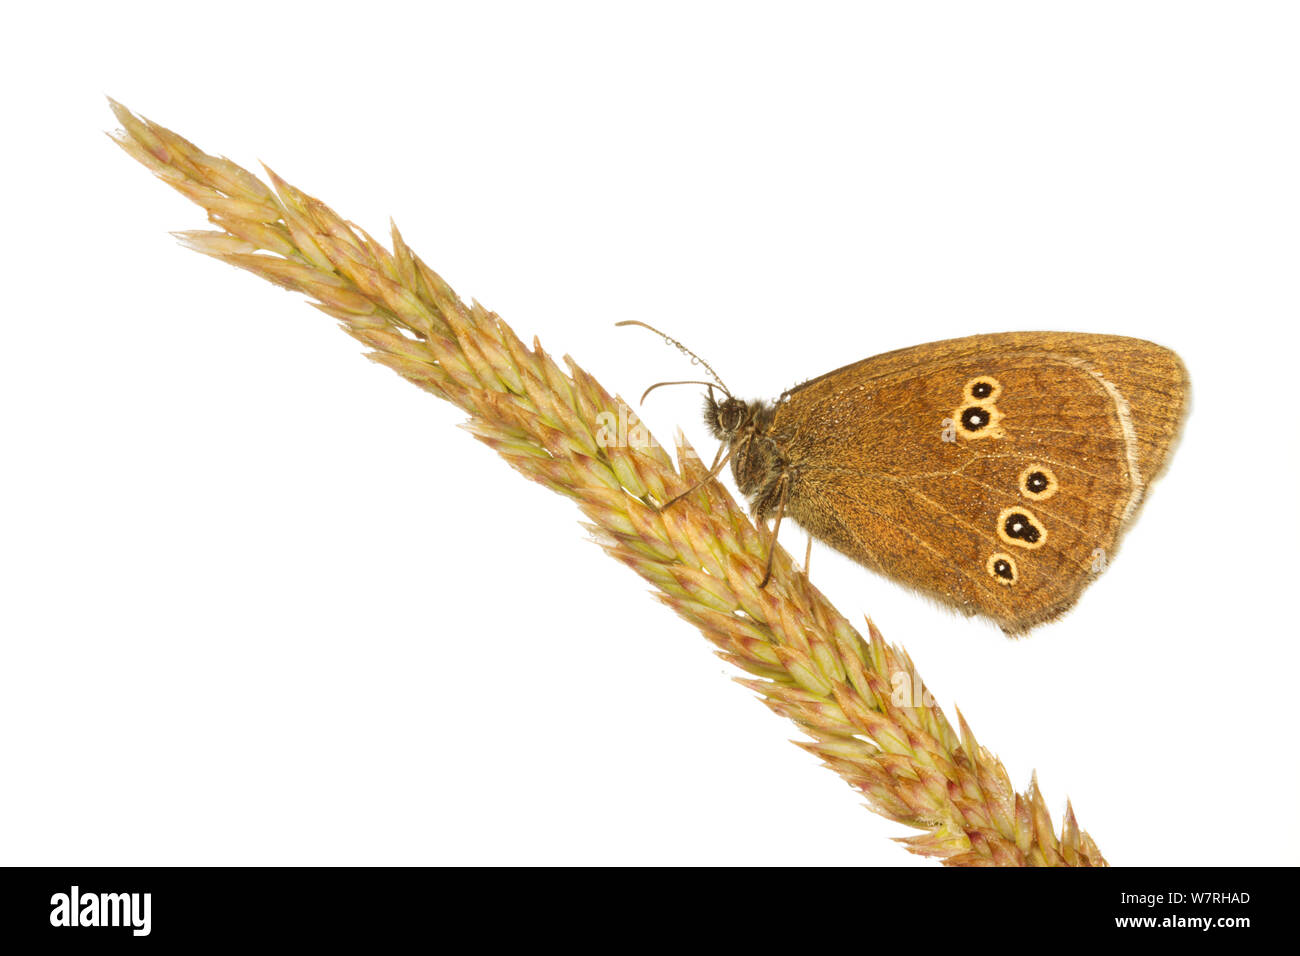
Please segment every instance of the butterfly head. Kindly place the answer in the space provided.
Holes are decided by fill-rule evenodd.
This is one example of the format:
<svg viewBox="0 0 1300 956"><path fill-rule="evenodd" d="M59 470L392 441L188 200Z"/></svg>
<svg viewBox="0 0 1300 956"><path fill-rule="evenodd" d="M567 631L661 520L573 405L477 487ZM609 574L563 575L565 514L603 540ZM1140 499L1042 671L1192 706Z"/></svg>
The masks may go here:
<svg viewBox="0 0 1300 956"><path fill-rule="evenodd" d="M728 393L720 402L716 397L711 387L704 402L705 421L712 435L720 441L731 442L744 425L754 419L754 404L735 398Z"/></svg>

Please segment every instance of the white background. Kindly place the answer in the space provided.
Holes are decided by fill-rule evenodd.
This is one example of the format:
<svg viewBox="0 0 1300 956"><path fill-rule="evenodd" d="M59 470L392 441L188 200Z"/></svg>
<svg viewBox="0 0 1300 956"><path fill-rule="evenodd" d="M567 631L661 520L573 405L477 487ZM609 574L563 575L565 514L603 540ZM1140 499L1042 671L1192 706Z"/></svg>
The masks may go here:
<svg viewBox="0 0 1300 956"><path fill-rule="evenodd" d="M631 399L649 383L697 371L646 333L612 326L636 318L668 328L711 361L739 395L773 397L790 384L876 352L956 335L1029 328L1144 336L1180 351L1194 380L1194 407L1182 444L1112 568L1068 618L1014 643L990 625L956 618L818 547L813 579L852 620L867 615L909 652L951 718L955 703L1023 789L1035 767L1058 824L1067 799L1115 865L1297 862L1295 707L1300 156L1296 11L1292 4L472 4L307 4L24 4L7 14L3 336L0 340L0 862L21 864L502 863L926 864L888 840L911 832L872 815L842 781L787 741L796 731L751 698L695 630L653 600L642 582L585 539L572 504L523 479L456 425L464 416L360 357L360 347L296 297L177 246L167 230L205 227L201 213L113 146L105 94L252 168L259 159L377 235L393 214L409 242L456 287ZM707 454L696 388L657 392L643 415L664 442L678 425Z"/></svg>

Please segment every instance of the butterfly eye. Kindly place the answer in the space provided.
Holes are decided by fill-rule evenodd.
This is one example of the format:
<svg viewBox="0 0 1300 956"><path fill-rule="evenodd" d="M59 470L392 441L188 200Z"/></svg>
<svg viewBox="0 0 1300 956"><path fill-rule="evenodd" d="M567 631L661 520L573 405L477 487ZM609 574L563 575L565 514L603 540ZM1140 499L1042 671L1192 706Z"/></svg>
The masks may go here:
<svg viewBox="0 0 1300 956"><path fill-rule="evenodd" d="M724 432L731 432L737 430L742 423L744 408L743 403L735 400L728 400L718 409L718 424Z"/></svg>
<svg viewBox="0 0 1300 956"><path fill-rule="evenodd" d="M997 533L1002 540L1009 544L1030 549L1041 547L1046 541L1047 531L1034 515L1025 508L1009 508L1003 510L998 518Z"/></svg>
<svg viewBox="0 0 1300 956"><path fill-rule="evenodd" d="M1032 500L1044 500L1055 494L1059 487L1059 482L1051 469L1044 465L1035 463L1024 469L1019 476L1019 489L1028 498Z"/></svg>
<svg viewBox="0 0 1300 956"><path fill-rule="evenodd" d="M1018 570L1015 560L1008 554L998 552L990 556L986 564L987 572L1001 584L1010 586L1018 582Z"/></svg>

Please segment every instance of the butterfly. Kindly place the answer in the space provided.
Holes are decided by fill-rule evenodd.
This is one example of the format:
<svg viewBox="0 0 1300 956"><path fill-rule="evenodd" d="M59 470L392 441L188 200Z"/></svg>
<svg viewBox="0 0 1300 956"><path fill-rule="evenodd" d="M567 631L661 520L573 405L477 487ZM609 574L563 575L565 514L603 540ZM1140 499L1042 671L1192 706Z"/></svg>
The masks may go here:
<svg viewBox="0 0 1300 956"><path fill-rule="evenodd" d="M966 614L989 617L1009 635L1021 635L1067 611L1111 560L1177 440L1188 408L1189 380L1180 358L1167 348L1135 338L1082 333L1014 332L965 337L915 346L864 359L793 387L773 402L738 400L717 380L725 398L717 399L709 382L705 422L725 447L710 475L727 463L759 522L774 516L773 540L783 517L794 519L805 531L866 567Z"/></svg>

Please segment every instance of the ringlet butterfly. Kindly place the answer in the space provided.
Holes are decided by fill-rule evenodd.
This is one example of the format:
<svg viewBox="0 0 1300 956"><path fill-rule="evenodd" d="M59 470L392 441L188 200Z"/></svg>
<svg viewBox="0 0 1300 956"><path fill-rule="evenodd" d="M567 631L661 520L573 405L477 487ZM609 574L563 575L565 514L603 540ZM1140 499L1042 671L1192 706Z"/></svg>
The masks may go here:
<svg viewBox="0 0 1300 956"><path fill-rule="evenodd" d="M716 476L727 462L757 521L774 516L773 541L786 514L813 536L863 565L962 612L990 617L1010 636L1020 635L1066 612L1109 561L1175 443L1185 415L1190 382L1176 353L1147 341L1111 335L1047 332L1017 332L971 336L905 348L856 362L793 387L772 402L735 399L713 370L677 341L646 325L706 367L725 397L718 402L708 381L704 416L713 435L724 443L706 481Z"/></svg>

